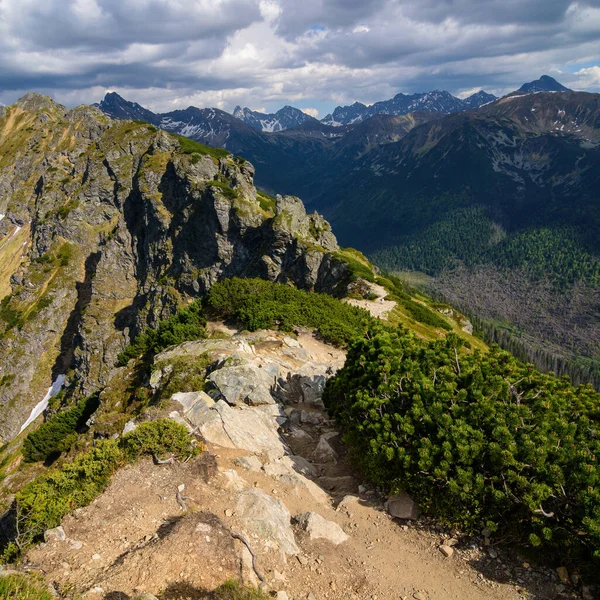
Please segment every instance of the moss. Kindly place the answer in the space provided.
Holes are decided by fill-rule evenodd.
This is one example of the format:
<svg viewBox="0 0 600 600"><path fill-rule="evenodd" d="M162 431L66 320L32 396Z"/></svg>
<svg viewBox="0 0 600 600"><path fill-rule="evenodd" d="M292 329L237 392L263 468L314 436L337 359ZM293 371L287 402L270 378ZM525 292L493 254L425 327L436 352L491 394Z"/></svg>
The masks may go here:
<svg viewBox="0 0 600 600"><path fill-rule="evenodd" d="M229 151L219 148L213 148L200 143L185 137L177 135L178 140L179 139L181 151L185 154L192 154L196 153L202 155L208 155L216 159L224 158L230 155Z"/></svg>
<svg viewBox="0 0 600 600"><path fill-rule="evenodd" d="M192 392L204 390L205 384L205 380L207 368L212 361L209 354L205 353L198 357L179 357L157 363L154 368L157 370L162 370L169 366L170 372L166 381L162 382L161 388L159 394L159 401L168 401L176 392Z"/></svg>
<svg viewBox="0 0 600 600"><path fill-rule="evenodd" d="M276 199L269 195L261 191L257 191L257 198L261 209L267 213L275 214L276 210Z"/></svg>
<svg viewBox="0 0 600 600"><path fill-rule="evenodd" d="M370 262L359 251L349 248L345 248L335 253L335 257L346 264L349 269L349 283L355 281L360 278L362 278L370 282L375 282L376 277L374 271Z"/></svg>
<svg viewBox="0 0 600 600"><path fill-rule="evenodd" d="M13 374L4 374L0 379L0 388L6 386L10 385L15 378L16 376Z"/></svg>
<svg viewBox="0 0 600 600"><path fill-rule="evenodd" d="M221 191L222 194L227 198L231 200L235 200L239 197L238 193L225 183L220 181L212 180L207 182L207 186L211 187L216 188Z"/></svg>

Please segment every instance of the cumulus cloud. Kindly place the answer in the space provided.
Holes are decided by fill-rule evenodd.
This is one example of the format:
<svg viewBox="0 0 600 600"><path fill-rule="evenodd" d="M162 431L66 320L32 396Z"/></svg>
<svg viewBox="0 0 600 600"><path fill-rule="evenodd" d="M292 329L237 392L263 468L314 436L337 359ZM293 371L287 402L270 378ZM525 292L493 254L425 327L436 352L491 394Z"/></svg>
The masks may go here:
<svg viewBox="0 0 600 600"><path fill-rule="evenodd" d="M462 96L482 88L502 94L546 73L575 88L600 92L600 0L329 0L105 0L0 0L0 102L10 103L27 90L46 91L68 105L99 100L109 88L154 110L170 110L190 105L213 106L230 110L236 105L260 106L272 113L286 103L314 107L303 109L308 114L326 114L336 105L358 100L368 104L404 92L444 89Z"/></svg>

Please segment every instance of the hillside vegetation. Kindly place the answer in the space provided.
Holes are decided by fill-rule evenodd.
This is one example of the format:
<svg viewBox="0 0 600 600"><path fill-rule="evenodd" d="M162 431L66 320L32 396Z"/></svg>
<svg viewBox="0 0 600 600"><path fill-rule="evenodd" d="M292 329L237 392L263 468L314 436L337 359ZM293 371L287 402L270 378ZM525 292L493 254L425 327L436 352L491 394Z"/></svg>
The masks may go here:
<svg viewBox="0 0 600 600"><path fill-rule="evenodd" d="M345 367L326 384L324 404L343 426L347 441L360 467L388 491L407 490L425 509L449 524L473 532L485 527L498 532L501 540L519 543L584 568L589 575L600 573L600 395L589 386L573 387L567 379L543 374L496 347L487 352L463 353L463 342L453 334L438 342L423 342L402 328L394 330L375 323L366 336L351 344Z"/></svg>

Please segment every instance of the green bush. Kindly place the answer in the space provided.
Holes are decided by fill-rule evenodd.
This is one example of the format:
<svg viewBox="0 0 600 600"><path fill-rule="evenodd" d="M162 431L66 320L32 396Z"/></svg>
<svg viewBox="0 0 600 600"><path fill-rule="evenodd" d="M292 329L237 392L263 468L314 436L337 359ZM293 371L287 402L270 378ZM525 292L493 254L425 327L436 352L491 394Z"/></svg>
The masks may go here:
<svg viewBox="0 0 600 600"><path fill-rule="evenodd" d="M43 424L36 430L28 434L24 441L22 451L25 462L45 461L61 453L69 450L77 438L77 430L83 426L95 411L99 404L98 396L93 396L79 402L74 408L55 414L50 420Z"/></svg>
<svg viewBox="0 0 600 600"><path fill-rule="evenodd" d="M227 198L231 200L238 198L238 193L228 185L222 181L212 180L206 183L210 187L216 188L221 191L222 194Z"/></svg>
<svg viewBox="0 0 600 600"><path fill-rule="evenodd" d="M193 340L206 338L206 320L202 311L202 307L199 302L195 302L160 323L157 329L148 328L141 334L137 336L132 344L128 345L118 357L118 366L125 366L130 359L153 355L170 346Z"/></svg>
<svg viewBox="0 0 600 600"><path fill-rule="evenodd" d="M177 135L176 137L179 139L181 151L186 154L195 154L193 153L209 155L216 159L224 158L231 155L229 152L223 149L210 147L185 137Z"/></svg>
<svg viewBox="0 0 600 600"><path fill-rule="evenodd" d="M123 451L127 459L131 461L137 459L140 455L148 454L160 457L161 454L166 452L174 454L180 458L184 458L197 453L196 449L191 444L191 440L185 426L168 419L159 419L159 420L142 423L134 430L123 436L120 441L120 447Z"/></svg>
<svg viewBox="0 0 600 600"><path fill-rule="evenodd" d="M295 327L300 326L317 329L325 341L341 346L345 344L354 337L363 334L368 324L372 319L368 313L362 309L348 305L328 295L305 292L284 284L275 283L259 279L245 279L233 278L216 284L210 289L207 303L221 318L232 318L240 322L250 331L261 329L278 328L283 331L292 331Z"/></svg>
<svg viewBox="0 0 600 600"><path fill-rule="evenodd" d="M122 437L118 442L111 440L100 441L92 450L78 456L71 462L37 477L16 494L14 504L11 510L13 519L11 541L3 548L3 560L10 561L16 559L30 546L42 537L47 529L58 526L65 515L80 507L86 506L105 489L116 470L128 461L133 461L144 454L161 455L168 452L182 457L197 453L185 426L164 419L141 424L137 429Z"/></svg>
<svg viewBox="0 0 600 600"><path fill-rule="evenodd" d="M276 210L276 199L269 195L261 191L257 191L257 198L261 209L265 212L275 214Z"/></svg>
<svg viewBox="0 0 600 600"><path fill-rule="evenodd" d="M40 580L31 576L18 574L12 574L0 578L0 598L4 600L54 600L54 596L50 592L45 584Z"/></svg>
<svg viewBox="0 0 600 600"><path fill-rule="evenodd" d="M600 573L600 395L589 386L573 387L568 380L541 373L494 346L487 354L461 352L461 339L452 333L439 342L424 342L401 330L393 331L375 323L366 337L351 344L344 368L325 386L324 401L328 409L341 423L353 455L374 480L391 491L406 489L424 509L446 522L472 532L484 526L502 531L502 538L518 542Z"/></svg>
<svg viewBox="0 0 600 600"><path fill-rule="evenodd" d="M427 307L413 300L405 295L400 297L396 294L390 294L387 299L396 301L399 306L404 309L409 316L416 321L433 327L451 331L452 327L444 318Z"/></svg>

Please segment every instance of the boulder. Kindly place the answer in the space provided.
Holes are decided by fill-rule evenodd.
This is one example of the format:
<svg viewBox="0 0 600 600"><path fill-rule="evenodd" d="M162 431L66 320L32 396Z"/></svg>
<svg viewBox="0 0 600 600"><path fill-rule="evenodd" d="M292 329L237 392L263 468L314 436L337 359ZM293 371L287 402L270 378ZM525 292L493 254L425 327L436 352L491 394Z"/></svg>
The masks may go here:
<svg viewBox="0 0 600 600"><path fill-rule="evenodd" d="M215 403L213 399L204 392L194 392L195 400L186 410L184 406L186 418L195 426L201 426L205 421L209 409L214 406ZM175 399L176 394L173 398Z"/></svg>
<svg viewBox="0 0 600 600"><path fill-rule="evenodd" d="M337 523L327 520L316 513L312 512L307 512L297 515L294 519L302 529L308 533L311 540L320 539L324 539L337 546L350 538Z"/></svg>
<svg viewBox="0 0 600 600"><path fill-rule="evenodd" d="M290 523L290 513L282 502L273 498L260 489L249 489L242 493L237 501L236 513L244 528L250 533L257 535L264 540L275 542L287 555L297 555L299 552Z"/></svg>
<svg viewBox="0 0 600 600"><path fill-rule="evenodd" d="M215 408L222 420L223 428L235 447L257 453L269 452L282 457L285 453L286 449L278 433L278 424L274 419L258 410L249 408L245 409L233 409L223 401L216 403Z"/></svg>
<svg viewBox="0 0 600 600"><path fill-rule="evenodd" d="M275 402L270 391L271 387L274 383L274 378L266 369L260 368L260 365L254 362L220 368L210 373L207 379L211 382L218 396L224 399L228 404L235 406L245 402L253 406L265 404L271 404Z"/></svg>
<svg viewBox="0 0 600 600"><path fill-rule="evenodd" d="M389 498L385 504L385 508L390 515L397 518L409 520L414 520L418 518L420 514L420 509L418 506L406 492L402 491L394 496Z"/></svg>

